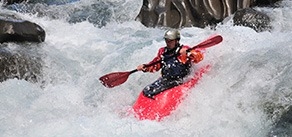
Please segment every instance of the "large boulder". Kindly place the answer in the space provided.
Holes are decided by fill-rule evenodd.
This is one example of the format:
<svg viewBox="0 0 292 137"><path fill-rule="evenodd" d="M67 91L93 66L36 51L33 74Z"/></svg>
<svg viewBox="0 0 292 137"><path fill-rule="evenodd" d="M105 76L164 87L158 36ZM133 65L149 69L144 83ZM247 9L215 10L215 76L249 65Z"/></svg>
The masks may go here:
<svg viewBox="0 0 292 137"><path fill-rule="evenodd" d="M242 1L236 0L143 0L143 4L141 9L136 19L146 26L149 27L163 26L167 27L176 28L193 26L198 27L204 27L217 24L219 22L223 21L224 18L233 14L238 10L248 8L259 5L270 5L281 0L261 0L257 1L253 0L246 0ZM256 15L251 15L253 13L248 13L248 14L255 17L259 14L257 12ZM259 18L255 21L261 21ZM264 21L268 21L265 19L264 17Z"/></svg>
<svg viewBox="0 0 292 137"><path fill-rule="evenodd" d="M167 0L169 1L161 0L143 0L143 4L141 9L136 19L146 26L148 27L163 26L174 28L193 26L200 27L204 27L210 24L215 24L221 21L223 17L225 17L228 12L224 12L224 5L216 0L206 2L202 0L181 0L183 1L175 0ZM229 9L232 10L234 9Z"/></svg>
<svg viewBox="0 0 292 137"><path fill-rule="evenodd" d="M24 41L33 42L43 42L45 39L45 31L40 26L35 23L28 21L19 19L13 16L9 15L0 14L0 43L7 42L26 42Z"/></svg>

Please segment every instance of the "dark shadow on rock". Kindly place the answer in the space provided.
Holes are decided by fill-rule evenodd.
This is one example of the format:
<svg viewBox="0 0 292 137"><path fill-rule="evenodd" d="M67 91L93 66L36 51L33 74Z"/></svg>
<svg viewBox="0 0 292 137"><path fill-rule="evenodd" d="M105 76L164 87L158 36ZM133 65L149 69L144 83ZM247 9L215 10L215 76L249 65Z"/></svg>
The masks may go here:
<svg viewBox="0 0 292 137"><path fill-rule="evenodd" d="M265 6L266 8L266 6L271 7L275 6L276 3L282 0L256 0L255 3L256 6L260 6L261 7Z"/></svg>
<svg viewBox="0 0 292 137"><path fill-rule="evenodd" d="M28 0L3 0L3 2L6 6L6 3L8 5L16 3L26 2Z"/></svg>

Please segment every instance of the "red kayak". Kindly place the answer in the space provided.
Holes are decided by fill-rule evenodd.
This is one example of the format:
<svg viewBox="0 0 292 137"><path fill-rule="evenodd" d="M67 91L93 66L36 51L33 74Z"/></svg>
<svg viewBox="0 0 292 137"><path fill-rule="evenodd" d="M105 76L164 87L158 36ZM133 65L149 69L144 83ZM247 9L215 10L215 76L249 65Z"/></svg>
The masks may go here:
<svg viewBox="0 0 292 137"><path fill-rule="evenodd" d="M164 91L154 97L156 99L151 99L144 96L142 92L140 94L137 100L132 107L134 112L135 117L136 117L140 120L155 120L159 121L165 117L171 114L171 112L177 108L180 103L184 98L190 90L192 88L193 88L200 79L204 73L208 71L210 69L210 65L200 68L194 75L194 77L190 80L181 85L175 87Z"/></svg>

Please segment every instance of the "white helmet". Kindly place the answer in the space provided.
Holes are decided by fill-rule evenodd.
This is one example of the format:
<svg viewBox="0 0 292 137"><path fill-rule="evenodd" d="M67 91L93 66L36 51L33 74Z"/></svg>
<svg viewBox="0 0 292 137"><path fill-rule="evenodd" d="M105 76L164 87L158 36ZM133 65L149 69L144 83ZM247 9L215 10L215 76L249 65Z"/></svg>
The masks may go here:
<svg viewBox="0 0 292 137"><path fill-rule="evenodd" d="M180 32L178 30L174 29L166 31L165 35L164 36L165 39L173 40L178 39L176 40L180 40Z"/></svg>

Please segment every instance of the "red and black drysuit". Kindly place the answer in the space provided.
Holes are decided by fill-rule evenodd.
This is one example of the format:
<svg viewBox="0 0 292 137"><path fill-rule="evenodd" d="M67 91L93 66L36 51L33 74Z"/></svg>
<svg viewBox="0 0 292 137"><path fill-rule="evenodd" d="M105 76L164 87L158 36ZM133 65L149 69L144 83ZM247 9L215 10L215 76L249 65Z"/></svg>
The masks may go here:
<svg viewBox="0 0 292 137"><path fill-rule="evenodd" d="M183 83L183 78L189 74L190 72L190 68L192 65L192 63L197 63L203 60L203 55L201 51L196 49L192 50L186 54L180 54L180 50L184 48L189 50L189 46L177 44L175 48L171 49L166 48L168 47L163 47L159 49L157 56L150 62L148 64L161 60L161 62L143 69L143 72L155 72L161 69L161 77L159 78L151 84L147 86L143 89L143 93L145 96L153 99L153 95L154 96L160 93L165 90L181 84Z"/></svg>

